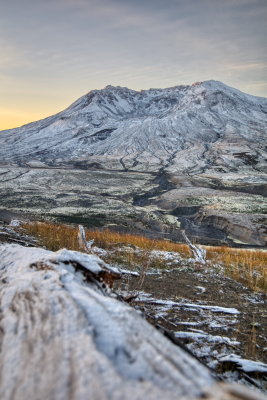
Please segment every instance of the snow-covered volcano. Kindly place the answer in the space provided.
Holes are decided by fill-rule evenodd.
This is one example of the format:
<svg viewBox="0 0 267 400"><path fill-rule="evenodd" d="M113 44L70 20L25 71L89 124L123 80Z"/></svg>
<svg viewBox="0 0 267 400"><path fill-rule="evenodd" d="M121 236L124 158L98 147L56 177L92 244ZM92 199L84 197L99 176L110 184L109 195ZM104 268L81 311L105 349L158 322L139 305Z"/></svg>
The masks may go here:
<svg viewBox="0 0 267 400"><path fill-rule="evenodd" d="M208 81L186 86L180 86L164 89L155 89L136 91L121 87L108 86L101 90L94 90L79 99L65 110L55 115L19 128L0 132L0 162L34 166L48 165L52 166L69 165L84 167L92 166L101 168L157 172L163 170L174 173L181 172L192 175L205 172L236 172L241 169L252 169L263 170L266 152L265 141L267 126L267 99L248 95L217 81Z"/></svg>

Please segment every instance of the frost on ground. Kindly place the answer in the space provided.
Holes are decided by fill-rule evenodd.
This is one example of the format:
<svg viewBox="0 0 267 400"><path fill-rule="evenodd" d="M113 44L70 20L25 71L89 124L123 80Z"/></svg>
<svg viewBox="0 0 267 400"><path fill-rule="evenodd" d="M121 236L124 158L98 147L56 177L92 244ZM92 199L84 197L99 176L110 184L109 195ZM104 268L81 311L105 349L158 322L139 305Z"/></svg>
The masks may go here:
<svg viewBox="0 0 267 400"><path fill-rule="evenodd" d="M172 308L177 307L195 310L197 309L208 310L217 313L235 314L239 314L240 312L235 308L230 308L215 306L211 306L203 304L193 304L187 303L183 301L177 302L170 300L156 299L146 295L144 296L145 295L141 293L138 295L138 299L142 302L147 302L151 304L157 304L165 306L166 306L168 310L169 305Z"/></svg>
<svg viewBox="0 0 267 400"><path fill-rule="evenodd" d="M2 282L0 292L1 305L0 396L3 400L24 400L34 399L37 392L39 400L50 399L127 399L130 393L131 399L175 399L200 397L205 387L209 388L216 383L210 372L195 359L178 347L174 345L149 324L132 308L107 295L101 281L101 275L114 274L114 270L109 267L95 255L87 255L72 251L63 250L56 253L36 248L26 248L16 245L2 245L0 249L1 257L0 277Z"/></svg>
<svg viewBox="0 0 267 400"><path fill-rule="evenodd" d="M177 265L172 269L168 269L153 275L147 272L141 287L139 278L128 278L127 285L129 292L137 294L132 303L135 307L142 310L149 320L158 325L182 345L184 346L213 370L225 379L244 383L258 388L264 391L267 390L266 372L267 364L267 343L266 334L267 322L266 305L267 295L253 292L239 283L216 272L210 267L201 270L197 268L193 269L191 265L186 269L183 261L181 268ZM247 365L253 365L253 369L246 368ZM166 256L166 263L170 259Z"/></svg>
<svg viewBox="0 0 267 400"><path fill-rule="evenodd" d="M73 251L62 250L55 253L40 248L27 248L17 245L6 244L0 246L1 261L0 274L1 283L0 292L1 309L0 330L0 399L7 400L51 399L55 400L116 399L166 399L194 400L204 397L211 400L262 399L261 395L240 386L219 383L214 374L189 353L169 340L151 325L133 308L116 299L116 294L107 290L107 283L118 276L118 271L110 267L95 255L88 255Z"/></svg>

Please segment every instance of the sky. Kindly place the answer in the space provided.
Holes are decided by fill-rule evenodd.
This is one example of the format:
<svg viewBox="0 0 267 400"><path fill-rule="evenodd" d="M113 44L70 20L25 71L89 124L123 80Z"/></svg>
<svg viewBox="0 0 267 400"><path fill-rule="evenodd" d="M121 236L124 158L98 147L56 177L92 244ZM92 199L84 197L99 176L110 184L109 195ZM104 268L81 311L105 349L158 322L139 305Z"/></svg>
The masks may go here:
<svg viewBox="0 0 267 400"><path fill-rule="evenodd" d="M254 95L267 97L267 0L4 0L0 0L0 129L12 128L56 113L64 109L81 96L93 89L100 89L109 84L129 87L133 89L161 88L211 79L219 80L243 91Z"/></svg>

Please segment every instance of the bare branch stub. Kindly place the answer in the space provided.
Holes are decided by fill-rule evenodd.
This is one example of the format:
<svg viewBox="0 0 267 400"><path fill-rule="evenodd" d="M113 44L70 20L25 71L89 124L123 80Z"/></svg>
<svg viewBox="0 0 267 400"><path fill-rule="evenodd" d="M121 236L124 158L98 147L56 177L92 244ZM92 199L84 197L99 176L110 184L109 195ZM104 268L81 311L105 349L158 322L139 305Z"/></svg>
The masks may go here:
<svg viewBox="0 0 267 400"><path fill-rule="evenodd" d="M206 263L206 250L198 246L192 244L188 237L187 236L184 230L182 230L182 234L191 251L194 258L195 259L195 263L203 265L207 264Z"/></svg>
<svg viewBox="0 0 267 400"><path fill-rule="evenodd" d="M89 242L86 241L86 237L85 230L83 226L84 225L79 225L78 230L78 239L79 247L89 253L93 252L92 251L92 246L94 242L94 240L89 241Z"/></svg>

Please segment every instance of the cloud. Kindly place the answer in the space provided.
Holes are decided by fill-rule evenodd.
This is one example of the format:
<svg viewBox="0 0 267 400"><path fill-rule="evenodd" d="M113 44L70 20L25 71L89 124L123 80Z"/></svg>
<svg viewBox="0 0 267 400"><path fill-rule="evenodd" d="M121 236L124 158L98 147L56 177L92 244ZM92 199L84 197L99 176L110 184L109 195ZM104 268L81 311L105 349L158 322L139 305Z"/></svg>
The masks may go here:
<svg viewBox="0 0 267 400"><path fill-rule="evenodd" d="M0 70L11 67L11 66L20 65L27 65L30 63L29 62L23 53L24 52L15 45L10 42L2 40L0 40L0 52L1 56L0 61Z"/></svg>
<svg viewBox="0 0 267 400"><path fill-rule="evenodd" d="M266 81L266 69L267 5L266 0L167 0L16 0L9 0L1 3L0 26L0 101L5 103L9 98L9 104L24 107L24 103L29 102L29 107L37 107L38 101L42 108L47 110L58 103L67 105L77 97L93 88L100 88L109 83L138 89L142 88L172 86L179 84L214 78L241 89L257 94L267 94Z"/></svg>
<svg viewBox="0 0 267 400"><path fill-rule="evenodd" d="M239 71L244 71L259 70L266 69L267 67L267 63L263 63L263 62L261 63L254 63L246 64L236 65L232 65L228 66L229 71L230 70Z"/></svg>

